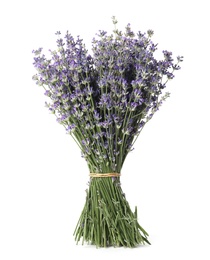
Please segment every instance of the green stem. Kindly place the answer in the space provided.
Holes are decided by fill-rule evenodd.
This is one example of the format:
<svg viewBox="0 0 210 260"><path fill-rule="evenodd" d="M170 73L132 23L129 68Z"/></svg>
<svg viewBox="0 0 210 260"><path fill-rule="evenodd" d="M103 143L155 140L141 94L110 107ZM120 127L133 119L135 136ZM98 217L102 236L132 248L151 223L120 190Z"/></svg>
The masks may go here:
<svg viewBox="0 0 210 260"><path fill-rule="evenodd" d="M82 244L86 241L87 243L95 245L98 247L116 246L133 247L146 243L150 244L147 239L148 235L146 231L140 226L137 220L137 208L133 214L123 192L122 191L119 177L115 178L105 177L107 178L93 178L90 180L90 184L86 199L85 205L74 233L77 244L82 238Z"/></svg>

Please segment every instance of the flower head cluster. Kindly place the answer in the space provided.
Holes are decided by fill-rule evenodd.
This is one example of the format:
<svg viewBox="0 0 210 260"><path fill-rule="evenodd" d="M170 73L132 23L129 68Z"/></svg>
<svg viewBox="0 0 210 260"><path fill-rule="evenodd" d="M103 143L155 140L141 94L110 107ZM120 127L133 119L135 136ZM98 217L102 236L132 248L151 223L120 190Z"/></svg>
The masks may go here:
<svg viewBox="0 0 210 260"><path fill-rule="evenodd" d="M42 52L42 47L34 52L34 65L38 72L33 78L37 84L45 88L45 95L49 97L50 101L46 105L52 113L56 115L57 121L65 127L67 132L71 134L81 149L83 157L87 160L90 171L95 172L120 171L126 157L143 127L152 117L164 100L169 96L168 92L164 93L167 81L174 78L174 71L180 69L179 63L183 60L183 57L178 56L175 63L171 52L164 50L162 60L155 59L154 53L157 49L157 45L152 42L151 37L154 32L150 30L146 33L139 32L135 35L129 23L123 32L115 30L113 34L109 35L104 31L99 31L96 38L93 39L92 46L92 55L89 54L82 40L78 36L75 40L72 35L67 32L63 40L59 32L55 33L58 37L57 42L57 50L53 51L49 50L52 58L48 59ZM112 20L116 25L116 19Z"/></svg>

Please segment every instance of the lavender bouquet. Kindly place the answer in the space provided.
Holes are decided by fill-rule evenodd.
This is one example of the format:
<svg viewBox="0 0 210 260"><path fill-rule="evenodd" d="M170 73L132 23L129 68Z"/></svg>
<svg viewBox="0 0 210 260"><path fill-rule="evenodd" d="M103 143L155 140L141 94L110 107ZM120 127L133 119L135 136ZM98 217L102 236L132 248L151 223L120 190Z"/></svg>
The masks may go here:
<svg viewBox="0 0 210 260"><path fill-rule="evenodd" d="M113 22L115 26L114 34L109 35L104 31L99 31L96 39L94 38L92 44L92 54L90 55L80 37L75 40L68 31L63 40L57 31L57 50L53 51L49 50L51 55L50 60L42 52L42 47L34 52L34 65L38 72L33 78L37 84L44 87L45 95L50 98L46 105L53 114L57 117L57 121L65 127L67 133L71 135L81 150L83 156L87 162L90 174L89 188L87 192L86 201L74 233L77 243L82 239L82 245L85 241L98 247L115 246L135 247L140 244L149 243L147 233L139 224L137 218L137 208L132 212L121 187L120 180L120 175L122 167L128 154L133 148L134 143L145 125L152 117L169 95L169 93L164 91L167 82L174 77L173 71L181 69L178 63L182 61L182 57L178 56L175 64L171 52L163 51L163 60L158 60L153 56L158 46L150 40L154 32L150 30L146 33L139 32L135 35L128 23L124 33L116 28L117 21L113 16Z"/></svg>

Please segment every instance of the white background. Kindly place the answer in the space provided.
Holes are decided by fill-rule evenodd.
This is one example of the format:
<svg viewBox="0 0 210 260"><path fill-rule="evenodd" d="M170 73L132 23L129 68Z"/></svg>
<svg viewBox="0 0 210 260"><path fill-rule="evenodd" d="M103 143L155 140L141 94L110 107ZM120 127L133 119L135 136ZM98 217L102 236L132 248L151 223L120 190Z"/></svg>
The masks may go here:
<svg viewBox="0 0 210 260"><path fill-rule="evenodd" d="M208 1L165 0L129 1L110 0L102 1L91 0L27 1L7 1L0 2L0 158L0 260L34 260L75 259L79 257L87 259L128 258L147 260L154 259L168 260L181 259L195 259L210 260L209 248L210 220L209 200L210 196L209 168L209 100L210 94L209 67L209 14ZM171 93L171 97L144 129L133 151L128 157L122 173L122 186L133 209L138 206L140 224L148 231L152 245L129 249L119 248L99 249L89 246L75 245L72 234L84 203L88 179L88 169L75 144L44 106L45 98L42 88L39 88L31 78L35 71L32 64L32 50L43 46L45 51L54 47L56 39L55 33L58 29L64 34L68 29L74 36L81 35L87 46L91 46L91 40L100 28L112 32L111 15L116 16L119 21L119 29L123 29L129 21L135 31L151 29L155 30L154 41L159 43L159 52L165 49L173 52L175 56L181 55L185 57L181 70L176 73L175 79L168 84L168 89Z"/></svg>

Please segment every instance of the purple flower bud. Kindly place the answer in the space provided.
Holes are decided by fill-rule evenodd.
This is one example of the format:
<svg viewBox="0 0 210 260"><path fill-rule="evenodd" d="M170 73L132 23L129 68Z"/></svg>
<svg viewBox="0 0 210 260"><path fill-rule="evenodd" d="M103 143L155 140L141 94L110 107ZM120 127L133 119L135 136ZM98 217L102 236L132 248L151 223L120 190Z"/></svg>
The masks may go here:
<svg viewBox="0 0 210 260"><path fill-rule="evenodd" d="M51 96L51 92L48 90L46 90L44 94L49 97Z"/></svg>

